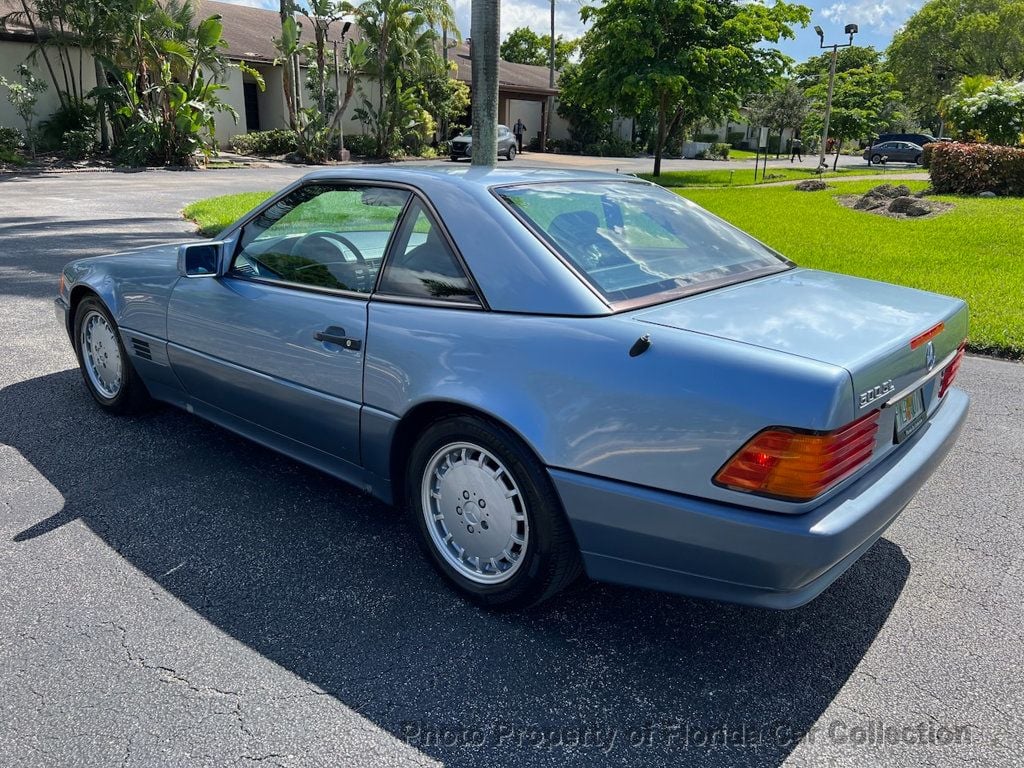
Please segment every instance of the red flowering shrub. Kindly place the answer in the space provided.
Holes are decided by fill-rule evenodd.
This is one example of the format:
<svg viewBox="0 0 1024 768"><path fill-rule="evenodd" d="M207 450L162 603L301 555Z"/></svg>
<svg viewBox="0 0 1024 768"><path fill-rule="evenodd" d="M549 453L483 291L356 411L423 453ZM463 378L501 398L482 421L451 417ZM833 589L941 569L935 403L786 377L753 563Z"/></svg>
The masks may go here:
<svg viewBox="0 0 1024 768"><path fill-rule="evenodd" d="M989 191L1002 195L1024 196L1024 149L982 144L967 144L942 142L926 145L923 161L929 171L932 186L937 193L973 194Z"/></svg>

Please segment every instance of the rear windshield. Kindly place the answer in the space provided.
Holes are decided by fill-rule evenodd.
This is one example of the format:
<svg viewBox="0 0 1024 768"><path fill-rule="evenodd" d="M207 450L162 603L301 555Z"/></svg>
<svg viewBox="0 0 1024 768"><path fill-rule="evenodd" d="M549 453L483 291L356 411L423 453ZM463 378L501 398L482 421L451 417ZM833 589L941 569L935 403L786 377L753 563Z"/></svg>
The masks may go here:
<svg viewBox="0 0 1024 768"><path fill-rule="evenodd" d="M562 255L579 273L611 303L651 298L651 304L675 294L742 280L790 267L789 263L749 236L679 196L655 186L634 182L583 181L502 187L495 190L501 199L531 224L554 250Z"/></svg>

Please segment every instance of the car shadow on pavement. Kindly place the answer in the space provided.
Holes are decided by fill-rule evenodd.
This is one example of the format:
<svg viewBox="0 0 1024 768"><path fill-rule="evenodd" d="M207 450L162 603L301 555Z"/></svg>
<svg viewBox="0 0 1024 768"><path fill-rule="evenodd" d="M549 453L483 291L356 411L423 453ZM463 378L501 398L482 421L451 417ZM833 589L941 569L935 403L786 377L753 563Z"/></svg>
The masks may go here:
<svg viewBox="0 0 1024 768"><path fill-rule="evenodd" d="M50 298L56 295L57 277L65 265L74 258L82 258L194 238L196 234L182 231L183 222L160 217L133 217L129 220L121 219L84 218L76 220L50 215L4 216L0 223L0 240L3 244L0 254L0 294L36 298Z"/></svg>
<svg viewBox="0 0 1024 768"><path fill-rule="evenodd" d="M77 518L156 584L220 629L433 758L452 764L523 765L569 763L647 765L779 765L835 698L883 626L909 575L909 563L897 546L883 539L820 598L796 611L774 612L590 583L525 613L486 613L454 597L423 559L402 516L350 487L174 409L160 408L141 418L114 418L101 413L88 397L74 369L14 384L0 391L0 442L12 447L64 496L64 510L19 531L13 539L27 547L39 536L59 536L61 526Z"/></svg>

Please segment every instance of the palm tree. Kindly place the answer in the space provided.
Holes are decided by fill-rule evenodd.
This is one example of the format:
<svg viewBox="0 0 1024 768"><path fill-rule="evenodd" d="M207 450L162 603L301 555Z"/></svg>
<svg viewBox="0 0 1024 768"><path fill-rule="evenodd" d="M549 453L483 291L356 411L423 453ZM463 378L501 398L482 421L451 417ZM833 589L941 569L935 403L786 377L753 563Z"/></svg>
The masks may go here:
<svg viewBox="0 0 1024 768"><path fill-rule="evenodd" d="M473 152L471 161L473 165L496 166L497 156L498 90L499 86L498 63L500 16L500 0L472 0L471 19L472 54L472 80L473 86L472 109Z"/></svg>

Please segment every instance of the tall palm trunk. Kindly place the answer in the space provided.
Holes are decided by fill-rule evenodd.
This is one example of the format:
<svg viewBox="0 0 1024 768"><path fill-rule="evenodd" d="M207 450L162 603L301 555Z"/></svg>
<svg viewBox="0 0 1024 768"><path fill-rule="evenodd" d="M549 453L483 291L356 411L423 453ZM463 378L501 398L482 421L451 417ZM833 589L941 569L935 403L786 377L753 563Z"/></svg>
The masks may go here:
<svg viewBox="0 0 1024 768"><path fill-rule="evenodd" d="M482 166L496 166L497 158L498 92L499 88L498 69L500 10L499 0L472 0L471 19L472 53L472 164Z"/></svg>

